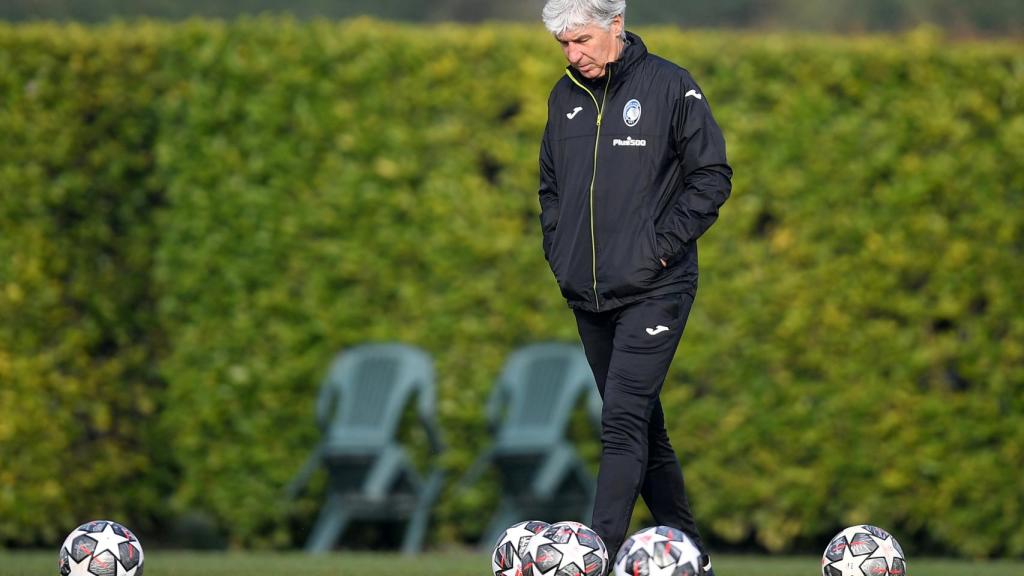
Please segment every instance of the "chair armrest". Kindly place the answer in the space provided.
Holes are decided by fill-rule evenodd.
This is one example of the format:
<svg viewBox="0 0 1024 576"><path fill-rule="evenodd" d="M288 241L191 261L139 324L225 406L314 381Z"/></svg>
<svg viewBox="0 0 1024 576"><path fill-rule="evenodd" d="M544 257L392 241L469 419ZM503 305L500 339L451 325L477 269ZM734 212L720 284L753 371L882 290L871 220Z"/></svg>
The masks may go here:
<svg viewBox="0 0 1024 576"><path fill-rule="evenodd" d="M287 499L293 499L299 496L308 484L312 474L316 471L320 464L322 452L322 444L318 444L305 462L297 475L285 488L285 495Z"/></svg>
<svg viewBox="0 0 1024 576"><path fill-rule="evenodd" d="M486 424L488 433L492 438L495 437L499 429L503 415L503 411L506 407L508 393L503 380L499 379L495 384L489 397L485 411Z"/></svg>
<svg viewBox="0 0 1024 576"><path fill-rule="evenodd" d="M474 461L466 472L459 480L456 485L456 491L462 492L470 487L473 484L478 481L492 461L493 457L493 449L488 449L483 453Z"/></svg>
<svg viewBox="0 0 1024 576"><path fill-rule="evenodd" d="M432 451L435 455L444 452L444 446L442 434L436 416L436 401L432 386L422 386L419 391L419 396L417 406L418 417L427 435L428 442Z"/></svg>

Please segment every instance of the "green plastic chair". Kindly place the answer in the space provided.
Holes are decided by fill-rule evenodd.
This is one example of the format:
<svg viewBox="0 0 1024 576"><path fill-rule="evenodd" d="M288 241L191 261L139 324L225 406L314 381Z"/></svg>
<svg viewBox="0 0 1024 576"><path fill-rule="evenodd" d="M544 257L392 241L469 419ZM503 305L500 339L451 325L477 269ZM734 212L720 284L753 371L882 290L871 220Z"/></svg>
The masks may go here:
<svg viewBox="0 0 1024 576"><path fill-rule="evenodd" d="M488 426L494 438L493 445L475 461L460 484L462 488L473 482L486 470L493 466L497 469L501 483L501 501L484 534L480 545L491 545L509 525L522 520L544 520L550 522L568 520L587 521L592 510L595 487L595 479L566 435L573 412L582 403L599 430L601 403L590 367L580 346L562 343L539 343L523 347L510 355L494 388L487 407Z"/></svg>
<svg viewBox="0 0 1024 576"><path fill-rule="evenodd" d="M316 407L317 422L323 439L287 491L292 498L304 488L313 472L323 465L328 474L325 502L305 547L309 553L328 552L342 537L346 527L352 520L407 521L401 551L411 554L421 550L432 506L442 488L443 470L437 463L443 447L435 415L435 388L433 362L425 352L407 345L393 343L362 345L339 354L333 362L322 385ZM422 477L397 437L403 413L415 396L418 419L424 428L433 455L431 469Z"/></svg>

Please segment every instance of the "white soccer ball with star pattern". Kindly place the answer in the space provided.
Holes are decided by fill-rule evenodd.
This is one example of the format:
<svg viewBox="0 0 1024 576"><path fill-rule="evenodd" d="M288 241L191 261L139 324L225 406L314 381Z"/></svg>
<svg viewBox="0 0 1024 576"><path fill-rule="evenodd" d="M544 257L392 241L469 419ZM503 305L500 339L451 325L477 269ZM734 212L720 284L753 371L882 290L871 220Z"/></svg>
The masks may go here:
<svg viewBox="0 0 1024 576"><path fill-rule="evenodd" d="M845 529L834 537L826 548L822 558L822 576L906 576L906 561L902 550L896 539L886 531L871 525L856 525Z"/></svg>
<svg viewBox="0 0 1024 576"><path fill-rule="evenodd" d="M506 529L498 539L494 548L491 559L492 570L493 576L522 576L522 557L525 552L529 542L533 536L542 532L551 526L546 522L533 520L518 523Z"/></svg>
<svg viewBox="0 0 1024 576"><path fill-rule="evenodd" d="M64 576L142 576L144 555L141 544L133 533L118 523L104 520L100 520L83 524L70 533L65 540L59 552L59 575Z"/></svg>
<svg viewBox="0 0 1024 576"><path fill-rule="evenodd" d="M608 565L608 554L604 542L593 530L577 522L566 521L553 524L541 533L532 537L522 558L522 576L604 576Z"/></svg>
<svg viewBox="0 0 1024 576"><path fill-rule="evenodd" d="M665 526L658 526L641 530L629 538L618 551L614 566L614 576L703 576L700 559L701 553L691 539L681 530Z"/></svg>

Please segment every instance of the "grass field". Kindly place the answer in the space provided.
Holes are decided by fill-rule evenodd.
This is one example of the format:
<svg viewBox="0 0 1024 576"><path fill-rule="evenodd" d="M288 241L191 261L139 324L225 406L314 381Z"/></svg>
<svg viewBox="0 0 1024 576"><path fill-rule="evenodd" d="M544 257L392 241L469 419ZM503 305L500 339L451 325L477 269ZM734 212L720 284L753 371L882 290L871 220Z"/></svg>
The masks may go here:
<svg viewBox="0 0 1024 576"><path fill-rule="evenodd" d="M145 576L431 576L489 576L487 556L464 553L434 554L410 557L362 553L340 553L323 556L307 556L299 554L237 553L230 554L153 551L146 556ZM718 556L714 559L717 576L816 576L819 572L819 558L811 557ZM908 568L909 576L1019 576L1024 574L1024 562L998 562L980 563L965 561L911 559ZM57 556L55 552L0 552L0 576L44 576L57 574Z"/></svg>

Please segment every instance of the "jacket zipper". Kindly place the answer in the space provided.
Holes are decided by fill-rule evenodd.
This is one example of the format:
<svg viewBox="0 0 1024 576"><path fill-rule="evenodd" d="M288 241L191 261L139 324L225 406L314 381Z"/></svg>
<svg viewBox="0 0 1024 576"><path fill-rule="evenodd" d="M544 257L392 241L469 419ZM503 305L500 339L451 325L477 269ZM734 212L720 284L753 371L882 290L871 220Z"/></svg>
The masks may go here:
<svg viewBox="0 0 1024 576"><path fill-rule="evenodd" d="M596 179L598 154L603 113L611 77L611 69L608 70L605 89L602 96L602 102L598 104L596 96L573 76L567 68L566 73L573 83L585 91L593 100L597 108L596 133L594 149L594 158L592 178L589 191L590 211L590 221L592 248L592 261L593 289L595 297L595 308L600 312L600 302L597 287L596 254L596 232L594 222L594 191Z"/></svg>

